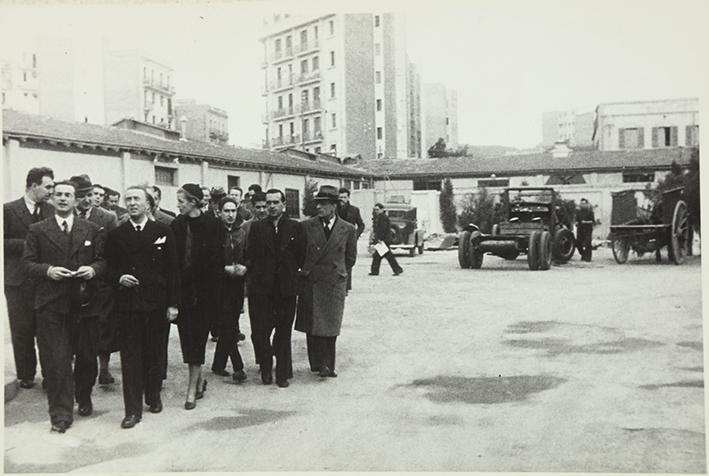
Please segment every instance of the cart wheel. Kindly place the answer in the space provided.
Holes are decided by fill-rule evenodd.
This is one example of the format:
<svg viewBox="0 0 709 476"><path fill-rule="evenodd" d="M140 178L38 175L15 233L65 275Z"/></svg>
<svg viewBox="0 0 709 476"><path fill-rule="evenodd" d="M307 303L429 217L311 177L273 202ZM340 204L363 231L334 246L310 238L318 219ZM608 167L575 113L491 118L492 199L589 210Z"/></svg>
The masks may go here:
<svg viewBox="0 0 709 476"><path fill-rule="evenodd" d="M552 253L552 242L551 235L549 231L543 231L540 238L539 245L539 270L547 270L551 267Z"/></svg>
<svg viewBox="0 0 709 476"><path fill-rule="evenodd" d="M575 246L575 242L573 234L571 231L565 228L561 228L555 232L552 242L552 256L554 260L560 263L565 263L569 261L574 254Z"/></svg>
<svg viewBox="0 0 709 476"><path fill-rule="evenodd" d="M679 200L675 206L671 227L670 254L671 259L676 265L683 264L687 252L687 246L689 234L688 213L686 204L683 200Z"/></svg>
<svg viewBox="0 0 709 476"><path fill-rule="evenodd" d="M465 269L470 268L470 249L471 245L470 241L471 231L464 231L459 234L458 254L459 264L461 268Z"/></svg>
<svg viewBox="0 0 709 476"><path fill-rule="evenodd" d="M471 246L470 253L470 267L474 269L480 269L482 265L483 261L484 253L481 251ZM480 231L475 231L471 233L471 245L473 240L481 235Z"/></svg>
<svg viewBox="0 0 709 476"><path fill-rule="evenodd" d="M535 271L539 269L540 253L541 248L540 247L541 232L537 230L538 231L533 231L530 235L527 253L527 257L529 269Z"/></svg>
<svg viewBox="0 0 709 476"><path fill-rule="evenodd" d="M623 264L627 262L629 251L630 246L628 240L624 238L613 238L612 245L612 250L615 261L619 264Z"/></svg>

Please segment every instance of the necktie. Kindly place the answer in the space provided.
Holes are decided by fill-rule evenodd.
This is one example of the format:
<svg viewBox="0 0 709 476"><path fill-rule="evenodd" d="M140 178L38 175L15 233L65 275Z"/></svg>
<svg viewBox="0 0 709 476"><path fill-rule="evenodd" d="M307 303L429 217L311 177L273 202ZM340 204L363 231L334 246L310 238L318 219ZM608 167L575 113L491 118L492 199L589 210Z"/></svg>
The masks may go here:
<svg viewBox="0 0 709 476"><path fill-rule="evenodd" d="M135 231L138 232L142 231L141 230L141 225L136 225L135 227Z"/></svg>
<svg viewBox="0 0 709 476"><path fill-rule="evenodd" d="M64 233L64 234L68 236L69 234L68 222L66 220L62 222L62 229Z"/></svg>
<svg viewBox="0 0 709 476"><path fill-rule="evenodd" d="M40 208L39 204L35 204L35 207L32 215L33 217L33 222L35 223L39 221L40 221Z"/></svg>
<svg viewBox="0 0 709 476"><path fill-rule="evenodd" d="M80 211L79 215L81 219L86 219L87 214L87 210L82 210L84 211Z"/></svg>
<svg viewBox="0 0 709 476"><path fill-rule="evenodd" d="M323 220L324 231L325 233L326 239L328 239L329 240L331 232L331 230L329 226L329 222Z"/></svg>

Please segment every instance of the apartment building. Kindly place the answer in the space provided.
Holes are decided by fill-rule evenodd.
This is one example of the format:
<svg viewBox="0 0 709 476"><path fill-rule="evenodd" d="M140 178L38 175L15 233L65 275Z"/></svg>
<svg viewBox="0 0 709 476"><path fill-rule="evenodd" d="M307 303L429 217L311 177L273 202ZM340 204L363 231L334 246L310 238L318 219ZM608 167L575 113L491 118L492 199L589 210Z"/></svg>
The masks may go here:
<svg viewBox="0 0 709 476"><path fill-rule="evenodd" d="M437 142L439 138L443 138L448 149L455 150L458 146L457 92L440 83L427 83L423 85L423 100L424 134L425 138L424 145L424 151L426 152Z"/></svg>
<svg viewBox="0 0 709 476"><path fill-rule="evenodd" d="M593 141L599 150L655 149L681 146L694 147L699 146L699 103L698 98L673 99L621 102L599 104L596 109L597 120L594 128Z"/></svg>
<svg viewBox="0 0 709 476"><path fill-rule="evenodd" d="M174 87L172 82L173 76L172 68L142 54L136 51L111 51L105 53L103 64L103 79L105 120L106 124L112 124L125 118L130 118L170 129L175 129L175 119L173 108Z"/></svg>
<svg viewBox="0 0 709 476"><path fill-rule="evenodd" d="M594 112L587 112L579 113L573 110L566 110L562 111L552 111L542 113L542 146L548 148L553 146L555 142L565 141L571 146L591 146L593 133L594 116Z"/></svg>
<svg viewBox="0 0 709 476"><path fill-rule="evenodd" d="M210 105L197 103L194 99L186 99L182 100L176 100L174 108L179 130L183 138L204 142L210 142L218 144L227 144L229 140L228 127L228 113L224 110Z"/></svg>
<svg viewBox="0 0 709 476"><path fill-rule="evenodd" d="M420 147L415 147L411 138L420 136L420 120L411 120L412 110L420 106L420 93L410 91L411 84L417 84L417 76L406 54L405 24L403 19L390 13L344 14L329 13L321 15L275 15L266 22L264 35L261 39L264 50L264 80L262 94L264 98L264 148L279 150L290 148L342 156L360 155L364 158L420 156Z"/></svg>

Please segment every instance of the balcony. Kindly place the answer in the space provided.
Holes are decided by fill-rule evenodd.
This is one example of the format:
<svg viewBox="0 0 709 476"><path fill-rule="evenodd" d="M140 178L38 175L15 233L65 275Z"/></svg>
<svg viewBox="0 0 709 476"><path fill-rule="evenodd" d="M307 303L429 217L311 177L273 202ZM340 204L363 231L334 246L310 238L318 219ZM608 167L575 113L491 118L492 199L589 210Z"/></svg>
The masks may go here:
<svg viewBox="0 0 709 476"><path fill-rule="evenodd" d="M171 85L154 81L152 81L148 78L144 78L143 83L144 87L152 89L166 95L174 95L174 87Z"/></svg>
<svg viewBox="0 0 709 476"><path fill-rule="evenodd" d="M276 119L292 116L296 113L294 106L290 106L286 108L277 109L271 112L271 118L275 120Z"/></svg>
<svg viewBox="0 0 709 476"><path fill-rule="evenodd" d="M219 130L215 129L210 129L209 136L210 140L220 142L228 142L229 136L228 132L223 132Z"/></svg>
<svg viewBox="0 0 709 476"><path fill-rule="evenodd" d="M293 57L293 47L286 47L285 50L278 50L273 53L271 57L271 61L275 63L286 60Z"/></svg>
<svg viewBox="0 0 709 476"><path fill-rule="evenodd" d="M312 51L319 49L319 42L316 38L305 42L303 42L296 46L296 54L300 55Z"/></svg>
<svg viewBox="0 0 709 476"><path fill-rule="evenodd" d="M262 142L262 148L265 149L269 149L271 144L269 143L271 142L267 139L263 139Z"/></svg>
<svg viewBox="0 0 709 476"><path fill-rule="evenodd" d="M269 83L269 89L274 92L278 91L280 89L286 89L292 87L294 83L294 76L291 74L285 78L277 79L272 79Z"/></svg>
<svg viewBox="0 0 709 476"><path fill-rule="evenodd" d="M305 114L321 112L322 108L321 104L320 99L314 99L313 101L305 102L301 105L301 109L303 114Z"/></svg>
<svg viewBox="0 0 709 476"><path fill-rule="evenodd" d="M319 69L314 71L303 73L299 76L296 83L300 85L306 83L320 80L320 71Z"/></svg>
<svg viewBox="0 0 709 476"><path fill-rule="evenodd" d="M309 132L305 132L303 135L303 143L315 142L322 141L323 138L322 131L318 130L317 131Z"/></svg>
<svg viewBox="0 0 709 476"><path fill-rule="evenodd" d="M300 135L289 135L291 136L277 137L271 139L270 143L271 147L277 148L278 147L291 146L300 143Z"/></svg>

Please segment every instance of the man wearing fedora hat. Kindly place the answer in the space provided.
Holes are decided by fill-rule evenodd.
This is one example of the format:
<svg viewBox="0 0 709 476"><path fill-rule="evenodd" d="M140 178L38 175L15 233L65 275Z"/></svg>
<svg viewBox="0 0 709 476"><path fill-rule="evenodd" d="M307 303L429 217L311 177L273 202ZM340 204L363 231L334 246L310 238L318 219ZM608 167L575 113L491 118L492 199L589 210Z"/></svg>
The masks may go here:
<svg viewBox="0 0 709 476"><path fill-rule="evenodd" d="M337 216L338 188L324 184L319 190L315 197L318 215L303 222L305 241L305 253L304 262L299 273L301 281L295 329L306 333L308 354L311 371L318 372L320 377L336 377L335 366L335 342L340 333L344 310L348 273L355 263L357 251L356 230L354 226Z"/></svg>

